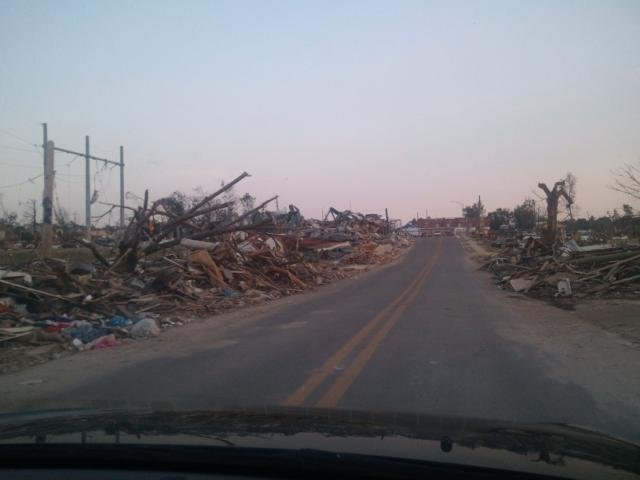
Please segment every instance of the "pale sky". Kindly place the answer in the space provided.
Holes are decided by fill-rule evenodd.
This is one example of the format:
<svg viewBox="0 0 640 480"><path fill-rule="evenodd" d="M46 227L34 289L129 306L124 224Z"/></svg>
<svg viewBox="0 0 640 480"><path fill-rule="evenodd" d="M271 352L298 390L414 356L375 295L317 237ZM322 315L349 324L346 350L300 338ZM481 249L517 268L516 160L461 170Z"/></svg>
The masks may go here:
<svg viewBox="0 0 640 480"><path fill-rule="evenodd" d="M538 181L553 182L571 170L577 177L579 213L601 215L628 200L607 188L618 165L640 161L640 1L512 1L496 2L366 1L92 2L0 0L0 192L5 210L19 211L28 198L40 198L43 178L18 186L10 186L42 173L42 158L28 143L42 143L40 122L48 122L50 139L63 148L83 150L85 134L91 135L92 153L117 160L118 145L125 145L127 190L139 195L148 187L153 199L177 190L189 193L198 186L210 191L245 170L253 175L238 186L237 194L250 192L261 200L279 193L281 207L294 202L306 216L317 217L329 207L381 213L387 206L391 216L407 220L427 209L430 216L455 216L480 193L487 208L512 207L530 195ZM57 153L56 160L58 202L81 220L84 216L83 160ZM118 173L115 169L95 175L95 186L104 201L117 201Z"/></svg>

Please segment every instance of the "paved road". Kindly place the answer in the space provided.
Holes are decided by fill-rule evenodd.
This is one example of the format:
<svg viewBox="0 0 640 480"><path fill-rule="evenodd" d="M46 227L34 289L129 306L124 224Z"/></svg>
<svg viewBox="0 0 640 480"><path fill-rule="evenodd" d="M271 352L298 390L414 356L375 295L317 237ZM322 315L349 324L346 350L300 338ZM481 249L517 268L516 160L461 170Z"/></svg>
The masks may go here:
<svg viewBox="0 0 640 480"><path fill-rule="evenodd" d="M206 407L270 405L331 406L373 410L409 411L533 422L565 422L585 425L638 438L639 429L633 413L615 405L604 406L586 386L558 377L553 360L533 345L511 340L503 334L504 327L524 322L517 309L488 297L496 293L483 273L478 273L456 238L434 238L422 240L397 264L369 273L356 280L278 308L255 323L231 329L213 344L205 336L193 339L193 347L178 355L166 355L125 365L87 382L63 389L48 399L87 399L111 402L155 402L159 399L179 407L199 408ZM65 375L64 368L58 368L59 375Z"/></svg>

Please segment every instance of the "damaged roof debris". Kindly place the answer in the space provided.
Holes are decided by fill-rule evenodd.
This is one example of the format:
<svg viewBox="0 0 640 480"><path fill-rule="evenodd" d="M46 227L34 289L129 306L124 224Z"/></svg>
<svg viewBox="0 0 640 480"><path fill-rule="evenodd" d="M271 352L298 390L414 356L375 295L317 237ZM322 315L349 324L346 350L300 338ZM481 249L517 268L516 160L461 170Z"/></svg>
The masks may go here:
<svg viewBox="0 0 640 480"><path fill-rule="evenodd" d="M305 219L293 204L286 213L266 211L266 207L278 197L273 197L240 214L215 215L232 206L234 201L218 201L220 196L249 175L245 172L212 194L204 197L188 209L179 209L168 197L150 203L147 191L141 206L136 209L116 248L106 251L86 241L82 244L93 252L96 261L86 263L51 258L37 259L12 268L0 266L0 346L3 353L0 370L16 369L15 358L29 345L36 345L49 356L85 349L112 347L124 339L157 335L160 329L182 324L191 316L211 315L234 307L261 302L304 291L367 270L370 265L387 262L395 257L412 242L402 231L390 230L388 222L378 215L365 215L331 208L324 220Z"/></svg>
<svg viewBox="0 0 640 480"><path fill-rule="evenodd" d="M614 296L618 298L637 295L640 290L640 247L628 245L616 247L609 245L581 247L573 240L566 242L564 246L553 251L537 240L529 237L522 245L515 245L503 249L486 260L482 267L493 273L497 283L505 288L543 298L557 299L562 297L576 299L594 296Z"/></svg>

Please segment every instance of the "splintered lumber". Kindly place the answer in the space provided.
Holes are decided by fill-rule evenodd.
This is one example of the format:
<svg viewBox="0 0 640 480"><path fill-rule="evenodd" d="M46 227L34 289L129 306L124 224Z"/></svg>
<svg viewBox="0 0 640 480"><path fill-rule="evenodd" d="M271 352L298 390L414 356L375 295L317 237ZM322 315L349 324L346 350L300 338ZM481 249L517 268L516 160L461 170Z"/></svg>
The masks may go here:
<svg viewBox="0 0 640 480"><path fill-rule="evenodd" d="M90 241L86 239L82 239L81 241L82 245L83 245L90 249L93 254L98 261L108 268L110 267L110 263L106 259L99 251L95 245Z"/></svg>
<svg viewBox="0 0 640 480"><path fill-rule="evenodd" d="M221 226L212 228L212 229L203 232L199 232L191 236L191 238L197 240L209 237L213 235L229 231L228 229L239 222L262 209L268 204L276 200L279 196L275 196L265 201L253 209L247 212L240 216L236 219ZM247 226L243 226L242 229L247 229Z"/></svg>
<svg viewBox="0 0 640 480"><path fill-rule="evenodd" d="M185 271L188 271L188 268L185 266L180 264L165 256L164 256L161 258L169 263Z"/></svg>
<svg viewBox="0 0 640 480"><path fill-rule="evenodd" d="M213 250L217 248L220 244L220 242L210 242L195 240L188 238L182 238L180 241L180 245L185 246L191 248L203 249L208 250Z"/></svg>
<svg viewBox="0 0 640 480"><path fill-rule="evenodd" d="M623 252L609 254L599 255L591 255L583 257L575 258L571 258L563 261L566 263L570 263L575 266L576 265L580 265L600 263L619 260L630 259L633 257L638 257L638 251L633 251L631 252L627 251Z"/></svg>
<svg viewBox="0 0 640 480"><path fill-rule="evenodd" d="M215 192L205 197L192 207L183 215L169 222L162 230L159 234L154 237L154 242L159 242L169 234L176 227L185 221L189 219L212 211L230 206L233 202L226 202L201 211L200 209L209 202L231 188L236 184L245 178L251 176L246 172L243 173L230 182L223 186Z"/></svg>
<svg viewBox="0 0 640 480"><path fill-rule="evenodd" d="M244 219L260 210L278 198L278 196L274 196L253 209L240 216L236 219L223 225L219 225L207 230L190 235L190 240L200 240L225 233L242 230L244 231L251 230L256 226L250 225L234 226ZM150 254L169 248L171 248L181 243L181 239L176 239L157 244L153 242L144 249L145 254Z"/></svg>
<svg viewBox="0 0 640 480"><path fill-rule="evenodd" d="M41 295L71 303L76 303L71 300L60 295L54 294L41 290L36 289L0 279L0 284L26 291L40 295Z"/></svg>
<svg viewBox="0 0 640 480"><path fill-rule="evenodd" d="M233 205L234 201L230 201L215 205L206 209L198 211L193 211L193 208L187 213L181 216L175 216L171 221L164 225L161 232L153 237L154 242L158 242L165 238L170 232L180 225L185 223L192 218L226 208Z"/></svg>
<svg viewBox="0 0 640 480"><path fill-rule="evenodd" d="M200 265L204 267L206 272L210 279L212 285L227 287L221 270L206 250L200 250L193 253L189 256L189 261Z"/></svg>
<svg viewBox="0 0 640 480"><path fill-rule="evenodd" d="M289 278L290 281L300 289L306 289L307 287L305 283L301 281L298 277L288 270L284 268L273 266L266 268L266 272L274 272Z"/></svg>
<svg viewBox="0 0 640 480"><path fill-rule="evenodd" d="M108 271L113 271L131 252L131 248L128 248L124 253L117 258L109 268Z"/></svg>

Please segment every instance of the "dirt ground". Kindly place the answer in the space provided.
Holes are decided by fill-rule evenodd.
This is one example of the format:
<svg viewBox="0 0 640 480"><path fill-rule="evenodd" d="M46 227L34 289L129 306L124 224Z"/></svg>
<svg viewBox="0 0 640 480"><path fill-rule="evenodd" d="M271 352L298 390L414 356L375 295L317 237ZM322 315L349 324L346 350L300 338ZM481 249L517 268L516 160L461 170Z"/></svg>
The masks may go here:
<svg viewBox="0 0 640 480"><path fill-rule="evenodd" d="M620 335L622 343L640 349L640 300L630 299L602 298L589 298L576 300L570 299L564 302L549 302L545 300L532 299L536 302L544 302L554 306L566 309L574 312L573 316L583 322L591 324L602 329L605 333ZM461 242L473 260L479 263L481 259L492 253L483 244L470 237L462 236ZM530 298L512 292L512 298Z"/></svg>
<svg viewBox="0 0 640 480"><path fill-rule="evenodd" d="M583 300L575 306L577 317L584 321L603 329L604 331L618 335L630 346L640 349L640 301L636 300L595 299L591 300Z"/></svg>
<svg viewBox="0 0 640 480"><path fill-rule="evenodd" d="M34 249L3 250L0 250L0 265L7 267L15 267L38 258L38 251ZM53 248L51 257L71 261L92 263L95 259L90 249L80 247L78 248ZM98 250L105 254L109 253L109 249L104 247L98 247Z"/></svg>

